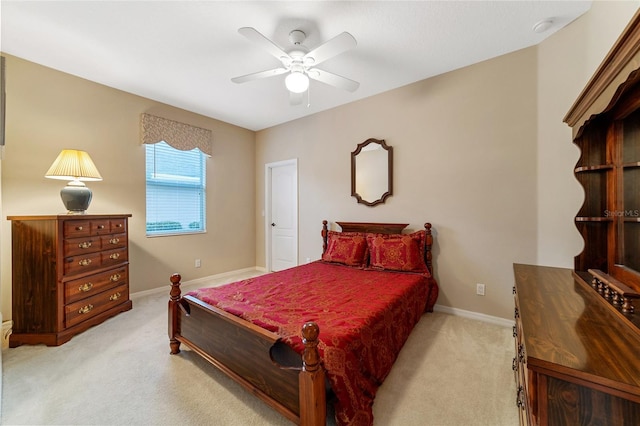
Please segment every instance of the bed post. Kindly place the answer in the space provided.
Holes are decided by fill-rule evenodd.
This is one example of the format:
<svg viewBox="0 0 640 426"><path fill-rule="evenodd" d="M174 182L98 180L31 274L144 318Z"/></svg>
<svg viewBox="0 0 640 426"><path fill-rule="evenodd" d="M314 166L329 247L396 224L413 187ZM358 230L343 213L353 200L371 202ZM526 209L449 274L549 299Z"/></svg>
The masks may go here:
<svg viewBox="0 0 640 426"><path fill-rule="evenodd" d="M426 232L425 245L425 261L430 273L433 277L432 253L432 249L433 239L431 230L432 226L431 223L425 223L424 226Z"/></svg>
<svg viewBox="0 0 640 426"><path fill-rule="evenodd" d="M320 356L317 348L318 344L319 326L313 322L308 322L303 325L302 329L303 343L305 347L302 355L303 367L299 375L300 424L302 426L324 426L326 423L326 402L324 369L320 363Z"/></svg>
<svg viewBox="0 0 640 426"><path fill-rule="evenodd" d="M326 252L328 240L328 228L327 224L328 224L327 220L323 220L322 223L323 225L321 234L323 239L323 249L322 253L324 254Z"/></svg>
<svg viewBox="0 0 640 426"><path fill-rule="evenodd" d="M180 283L181 279L181 275L175 273L170 276L171 283L170 298L168 304L168 310L169 314L168 323L168 334L169 334L171 354L176 354L180 352L180 342L174 337L180 333L179 324L179 301L181 297Z"/></svg>

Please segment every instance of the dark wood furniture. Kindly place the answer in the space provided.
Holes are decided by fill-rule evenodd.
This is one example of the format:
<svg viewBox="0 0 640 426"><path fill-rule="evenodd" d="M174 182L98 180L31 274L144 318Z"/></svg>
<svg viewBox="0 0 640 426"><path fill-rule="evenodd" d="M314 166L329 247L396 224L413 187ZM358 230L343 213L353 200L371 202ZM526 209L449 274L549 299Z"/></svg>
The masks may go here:
<svg viewBox="0 0 640 426"><path fill-rule="evenodd" d="M596 292L569 269L514 264L515 282L514 290L516 323L514 330L516 353L513 364L517 385L517 403L520 408L521 424L536 425L600 425L640 425L640 338L625 321L619 321L618 314L607 307Z"/></svg>
<svg viewBox="0 0 640 426"><path fill-rule="evenodd" d="M589 270L597 270L609 282L617 281L625 287L624 292L628 295L640 292L640 66L640 11L634 17L563 120L573 128L574 142L582 152L574 170L575 176L585 190L585 201L575 219L576 226L584 239L584 249L575 259L574 271L586 281L593 280ZM610 300L620 294L619 289L611 288L606 292Z"/></svg>
<svg viewBox="0 0 640 426"><path fill-rule="evenodd" d="M23 344L45 344L51 346L61 345L77 334L119 313L133 308L129 298L128 233L127 228L128 214L118 215L62 215L40 216L8 216L12 223L12 310L13 328L9 339L10 347L16 347Z"/></svg>
<svg viewBox="0 0 640 426"><path fill-rule="evenodd" d="M171 284L170 299L168 304L169 318L168 330L171 354L179 354L181 343L187 346L291 421L303 425L326 425L326 388L325 374L317 347L319 331L317 324L312 322L301 325L305 351L302 357L282 342L280 336L241 318L214 307L188 295L181 296L180 275L175 274L170 278ZM407 224L392 224L345 222L337 222L344 225L343 231L391 233L399 233ZM427 235L425 242L425 260L429 258L428 265L431 272L431 249L432 245L431 224L426 223L425 227ZM323 254L327 247L328 223L323 220Z"/></svg>
<svg viewBox="0 0 640 426"><path fill-rule="evenodd" d="M575 218L576 227L584 239L584 250L574 259L574 270L514 264L515 280L516 356L513 361L518 392L516 401L521 410L521 425L640 425L640 319L634 305L640 294L640 10L635 15L563 120L573 128L573 139L582 153L573 171L585 194L584 203Z"/></svg>

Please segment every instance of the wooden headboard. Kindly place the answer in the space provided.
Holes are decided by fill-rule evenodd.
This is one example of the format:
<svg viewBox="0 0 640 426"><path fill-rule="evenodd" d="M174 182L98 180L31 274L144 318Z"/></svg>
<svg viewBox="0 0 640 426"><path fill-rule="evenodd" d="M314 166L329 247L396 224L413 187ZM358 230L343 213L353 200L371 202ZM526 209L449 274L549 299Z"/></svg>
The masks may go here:
<svg viewBox="0 0 640 426"><path fill-rule="evenodd" d="M343 232L360 232L367 233L390 234L400 234L408 224L392 223L355 222L336 222L341 228ZM431 223L425 223L424 226L426 234L424 251L425 255L425 264L433 276L432 253L433 238L431 230L432 226ZM323 239L323 255L327 249L328 237L328 220L322 220L323 225L321 234Z"/></svg>

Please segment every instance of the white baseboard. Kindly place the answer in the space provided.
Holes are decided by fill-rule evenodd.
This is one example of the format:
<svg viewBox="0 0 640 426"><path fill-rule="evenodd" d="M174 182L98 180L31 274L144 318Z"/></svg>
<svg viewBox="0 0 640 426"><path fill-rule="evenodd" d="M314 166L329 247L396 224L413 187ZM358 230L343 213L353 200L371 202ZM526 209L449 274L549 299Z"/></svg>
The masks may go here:
<svg viewBox="0 0 640 426"><path fill-rule="evenodd" d="M242 273L265 270L264 268L258 267L251 267L243 269L225 272L195 279L181 282L181 287L182 287L200 284L205 284L213 280L229 277ZM136 292L130 294L131 299L139 298L145 296L162 293L169 294L169 284L167 279L167 285L162 287Z"/></svg>
<svg viewBox="0 0 640 426"><path fill-rule="evenodd" d="M440 312L463 317L510 328L514 326L515 322L516 321L503 318L488 315L480 313L436 304L434 307L434 311Z"/></svg>

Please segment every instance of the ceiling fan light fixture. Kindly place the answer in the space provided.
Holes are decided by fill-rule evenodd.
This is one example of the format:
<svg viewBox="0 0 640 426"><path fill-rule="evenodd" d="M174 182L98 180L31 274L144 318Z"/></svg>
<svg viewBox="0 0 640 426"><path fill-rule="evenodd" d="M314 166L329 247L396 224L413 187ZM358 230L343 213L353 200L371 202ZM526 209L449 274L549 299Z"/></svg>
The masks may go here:
<svg viewBox="0 0 640 426"><path fill-rule="evenodd" d="M285 79L285 85L288 90L294 93L303 93L308 89L309 85L309 78L303 72L294 71L289 74Z"/></svg>

